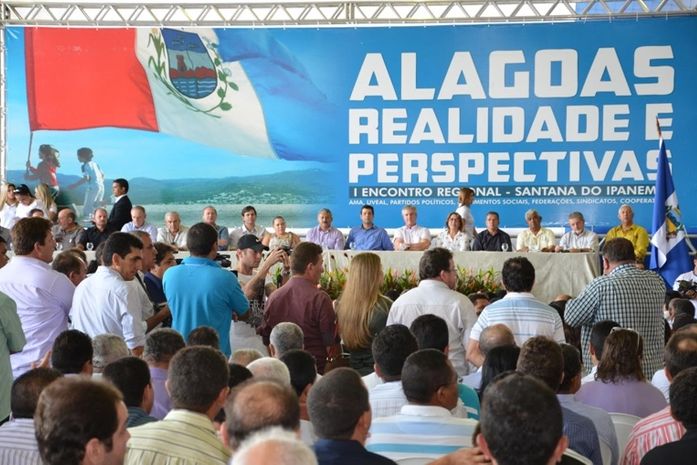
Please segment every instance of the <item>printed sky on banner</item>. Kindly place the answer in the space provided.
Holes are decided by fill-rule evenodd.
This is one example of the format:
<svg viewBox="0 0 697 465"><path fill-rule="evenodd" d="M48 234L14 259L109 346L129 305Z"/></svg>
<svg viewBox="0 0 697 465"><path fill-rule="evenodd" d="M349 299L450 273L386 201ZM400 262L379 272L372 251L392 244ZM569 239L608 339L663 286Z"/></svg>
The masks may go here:
<svg viewBox="0 0 697 465"><path fill-rule="evenodd" d="M681 199L695 198L697 185L690 179L693 129L697 124L697 88L692 81L697 71L697 56L690 46L697 41L697 17L632 21L521 25L347 28L137 30L137 48L133 50L146 74L156 116L148 131L110 128L106 108L98 128L71 131L43 130L35 132L33 152L40 143L53 143L63 152L61 175L80 173L74 150L90 145L108 177L143 177L174 186L230 177L229 190L252 178L259 192L274 192L269 198L246 190L247 197L235 191L235 203L325 204L334 210L335 224L344 227L357 223L359 206L367 202L376 205L376 224L393 228L401 224L400 206L409 203L419 206L419 222L437 228L454 208L457 187L472 186L478 194L472 209L479 228L487 211L499 210L502 225L524 227L524 210L537 208L547 224L565 224L569 211L583 211L588 223L601 230L617 223L617 210L622 203L634 204L637 222L649 227L657 166L656 118L661 122L670 151L676 189ZM32 67L25 67L25 29L8 28L8 165L10 176L22 173L28 150L27 80L33 82ZM118 92L112 81L89 80L96 72L88 69L70 70L66 61L54 70L61 83L90 82L102 93ZM687 229L697 228L697 207L687 202L681 206ZM231 195L214 192L191 199L196 202L229 200ZM293 226L311 226L316 212L308 209ZM161 57L155 55L157 40L166 48ZM160 203L187 200L163 195ZM75 114L82 108L75 104L64 111Z"/></svg>

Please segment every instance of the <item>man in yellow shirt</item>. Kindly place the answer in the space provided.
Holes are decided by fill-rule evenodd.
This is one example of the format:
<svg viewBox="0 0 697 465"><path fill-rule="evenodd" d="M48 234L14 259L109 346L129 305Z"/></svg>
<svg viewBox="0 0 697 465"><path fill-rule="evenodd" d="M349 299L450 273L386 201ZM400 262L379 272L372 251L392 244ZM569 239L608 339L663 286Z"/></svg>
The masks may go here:
<svg viewBox="0 0 697 465"><path fill-rule="evenodd" d="M619 237L628 239L633 244L637 265L644 268L644 259L647 253L649 245L649 236L647 230L641 226L637 225L633 223L634 214L632 208L628 205L624 204L619 208L618 217L621 224L609 230L604 240L608 241Z"/></svg>

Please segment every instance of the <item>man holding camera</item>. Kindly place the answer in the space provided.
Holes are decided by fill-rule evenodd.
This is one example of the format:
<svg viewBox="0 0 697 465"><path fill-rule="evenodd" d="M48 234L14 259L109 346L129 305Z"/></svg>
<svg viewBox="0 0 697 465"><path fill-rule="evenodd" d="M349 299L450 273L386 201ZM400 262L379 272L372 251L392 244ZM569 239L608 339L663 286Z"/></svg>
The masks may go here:
<svg viewBox="0 0 697 465"><path fill-rule="evenodd" d="M229 333L232 319L244 320L248 317L249 301L245 296L235 275L227 270L222 269L219 263L215 261L218 251L218 233L214 227L205 223L197 223L190 228L187 234L187 246L191 255L184 259L181 265L172 267L165 272L163 279L163 287L172 315L172 328L183 334L187 335L194 329L201 326L212 326L219 334L221 351L229 356L231 352Z"/></svg>
<svg viewBox="0 0 697 465"><path fill-rule="evenodd" d="M249 318L244 321L234 321L231 328L230 337L232 351L243 348L254 348L266 352L261 338L257 333L257 329L261 323L264 311L265 301L275 290L286 282L290 276L290 265L287 251L283 248L278 248L271 251L262 263L262 252L269 249L254 235L248 234L241 237L236 245L237 269L237 276L243 291L249 302ZM271 269L278 263L283 263L277 282L270 274Z"/></svg>

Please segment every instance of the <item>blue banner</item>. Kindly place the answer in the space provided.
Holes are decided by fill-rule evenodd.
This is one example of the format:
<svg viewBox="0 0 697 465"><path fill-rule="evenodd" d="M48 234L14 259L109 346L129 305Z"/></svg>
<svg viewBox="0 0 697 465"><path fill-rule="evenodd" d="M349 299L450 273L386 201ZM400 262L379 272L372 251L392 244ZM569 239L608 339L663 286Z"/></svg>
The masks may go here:
<svg viewBox="0 0 697 465"><path fill-rule="evenodd" d="M697 52L697 17L629 21L544 24L350 28L314 28L187 31L203 38L195 51L199 56L215 50L208 62L209 84L228 62L238 64L258 101L259 137L235 145L216 140L207 145L205 137L185 134L162 114L157 115L160 132L113 128L35 131L31 156L35 159L39 144L49 143L61 150L60 182L66 186L80 175L80 164L75 155L78 147L90 146L107 178L131 178L134 202L147 205L157 215L173 209L182 211L186 225L198 220L203 205L222 206L222 224L238 225L241 205L255 204L265 227L276 214L285 214L290 227L311 227L319 207L332 208L335 227L358 225L360 204L374 204L378 226L400 227L403 204L417 205L419 223L438 228L457 206L457 189L468 186L476 191L472 210L477 227L482 229L487 210L499 211L502 227L525 227L524 211L537 208L545 225L565 225L569 212L582 211L588 226L601 232L618 223L616 210L624 203L634 206L636 223L650 228L659 152L656 119L661 123L678 196L689 201L680 206L687 229L697 228L697 207L688 200L697 197L697 184L691 178L694 129L697 125ZM8 179L21 183L29 148L29 119L25 57L41 51L28 49L23 28L7 28L8 60ZM227 88L218 110L236 112L235 95L243 95L246 81L234 74L227 80L217 76ZM168 62L180 67L177 76L189 76L184 57ZM80 204L81 195L76 190L71 201ZM244 148L262 141L258 151ZM156 110L161 95L153 91ZM109 82L94 82L108 91Z"/></svg>

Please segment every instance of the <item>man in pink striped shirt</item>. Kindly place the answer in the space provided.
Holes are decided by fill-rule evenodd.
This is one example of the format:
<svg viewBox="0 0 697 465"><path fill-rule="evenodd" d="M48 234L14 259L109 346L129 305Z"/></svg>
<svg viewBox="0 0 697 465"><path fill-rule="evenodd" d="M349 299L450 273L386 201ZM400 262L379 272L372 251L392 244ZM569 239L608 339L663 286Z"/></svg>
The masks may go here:
<svg viewBox="0 0 697 465"><path fill-rule="evenodd" d="M685 427L671 416L670 405L663 409L639 421L633 428L629 436L627 444L622 457L621 465L639 465L644 455L650 450L658 446L681 439L685 432ZM697 332L686 328L686 330L680 331L673 335L666 346L664 354L665 360L665 369L667 377L670 382L681 371L688 368L697 366Z"/></svg>

